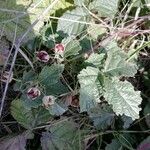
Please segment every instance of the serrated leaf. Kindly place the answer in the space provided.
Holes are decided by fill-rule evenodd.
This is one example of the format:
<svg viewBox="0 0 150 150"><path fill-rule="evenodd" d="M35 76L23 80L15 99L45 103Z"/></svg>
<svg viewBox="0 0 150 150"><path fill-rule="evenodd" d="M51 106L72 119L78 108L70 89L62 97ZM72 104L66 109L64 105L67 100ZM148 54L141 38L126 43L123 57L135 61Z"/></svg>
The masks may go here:
<svg viewBox="0 0 150 150"><path fill-rule="evenodd" d="M36 20L38 15L42 13L53 1L51 0L40 1L38 0L30 0L26 1L22 0L14 0L10 1L1 1L0 12L0 20L1 24L3 23L5 27L4 30L4 35L6 35L8 40L13 41L15 34L15 30L17 25L16 40L17 40L25 33L30 25ZM44 24L44 21L50 20L49 19L49 14L53 14L56 10L70 8L68 7L73 5L68 2L65 1L65 0L61 0L42 18L45 20L43 21L39 20L37 24L33 26L33 28L28 34L24 40L23 42L25 43L29 40L33 39L35 36L39 35L39 32L41 28Z"/></svg>
<svg viewBox="0 0 150 150"><path fill-rule="evenodd" d="M87 111L94 107L96 107L97 103L101 101L100 100L99 98L100 98L98 85L96 84L98 76L99 70L97 68L91 67L87 67L87 68L82 70L78 76L79 81L80 85L80 111L82 112Z"/></svg>
<svg viewBox="0 0 150 150"><path fill-rule="evenodd" d="M1 138L0 141L0 149L3 150L24 150L26 149L26 145L27 139L30 139L31 137L31 135L27 132L23 132L25 133L19 134L20 135L5 138Z"/></svg>
<svg viewBox="0 0 150 150"><path fill-rule="evenodd" d="M126 60L127 58L127 54L120 49L117 45L116 43L112 42L106 47L108 51L107 54L108 55L105 63L104 70L105 73L112 76L118 76L116 77L123 76L131 77L134 76L137 72L137 67L136 63L132 61L128 61Z"/></svg>
<svg viewBox="0 0 150 150"><path fill-rule="evenodd" d="M91 3L90 3L89 7L92 11L93 9L97 11L101 17L107 17L114 18L114 17L118 10L118 4L119 0L110 0L112 1L108 0L95 0Z"/></svg>
<svg viewBox="0 0 150 150"><path fill-rule="evenodd" d="M112 126L112 124L114 120L115 115L112 110L108 105L104 105L103 107L96 107L92 109L88 112L89 116L93 121L94 125L97 129L107 129L111 124Z"/></svg>
<svg viewBox="0 0 150 150"><path fill-rule="evenodd" d="M53 126L50 128L50 132L43 132L42 135L41 141L42 149L45 150L75 150L80 149L79 144L81 142L81 138L79 142L79 134L75 125L72 121L64 121L60 123L59 123L54 126Z"/></svg>
<svg viewBox="0 0 150 150"><path fill-rule="evenodd" d="M106 31L106 28L99 26L101 25L95 24L94 23L88 27L87 31L90 36L95 40L100 36L102 36L105 32L106 34L107 29Z"/></svg>
<svg viewBox="0 0 150 150"><path fill-rule="evenodd" d="M78 40L77 40L72 37L68 37L68 38L63 39L62 43L63 43L65 47L64 56L66 58L70 56L78 55L80 50L82 49Z"/></svg>
<svg viewBox="0 0 150 150"><path fill-rule="evenodd" d="M65 85L64 86L60 80L61 75L64 69L64 66L59 64L58 65L54 64L54 65L49 66L51 67L47 66L44 67L39 75L39 80L42 85L46 88L46 94L49 95L57 95L62 94L68 92L68 90Z"/></svg>
<svg viewBox="0 0 150 150"><path fill-rule="evenodd" d="M139 110L140 112L141 108L139 108L140 103L141 105L142 99L139 91L135 91L134 88L131 83L130 83L126 81L122 82L115 78L111 79L113 80L107 79L105 79L105 91L104 96L107 102L112 105L113 109L114 112L118 115L123 115L123 114L130 117L134 120L139 118Z"/></svg>
<svg viewBox="0 0 150 150"><path fill-rule="evenodd" d="M146 139L141 142L137 149L138 150L149 150L150 148L150 137L149 135Z"/></svg>
<svg viewBox="0 0 150 150"><path fill-rule="evenodd" d="M28 109L24 106L22 101L20 100L14 100L13 102L12 100L11 107L11 114L17 121L19 123L24 127L31 130L35 127L43 123L45 123L50 120L50 116L51 117L48 111L43 108L39 107L41 108L35 109Z"/></svg>
<svg viewBox="0 0 150 150"><path fill-rule="evenodd" d="M87 15L83 8L79 7L77 7L77 8L71 11L68 11L65 13L64 14L60 19L58 22L57 30L58 32L62 32L62 34L67 34L69 36L75 35L73 36L75 36L81 33L85 27L87 25L83 23L80 23L80 21L85 22L87 21Z"/></svg>
<svg viewBox="0 0 150 150"><path fill-rule="evenodd" d="M90 57L84 62L90 64L96 67L101 67L103 64L103 62L105 55L104 53L101 54L93 53L90 55Z"/></svg>

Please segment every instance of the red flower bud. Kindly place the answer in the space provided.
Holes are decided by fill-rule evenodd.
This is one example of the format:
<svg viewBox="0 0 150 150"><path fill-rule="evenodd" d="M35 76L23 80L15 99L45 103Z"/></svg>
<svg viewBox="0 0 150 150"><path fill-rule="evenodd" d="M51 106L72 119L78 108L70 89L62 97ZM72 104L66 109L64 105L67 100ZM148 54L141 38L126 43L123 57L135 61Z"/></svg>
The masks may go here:
<svg viewBox="0 0 150 150"><path fill-rule="evenodd" d="M73 99L72 100L70 105L73 107L79 107L79 99L75 96L71 98Z"/></svg>
<svg viewBox="0 0 150 150"><path fill-rule="evenodd" d="M43 104L43 105L46 109L52 105L54 105L55 101L56 98L53 96L44 96L42 100Z"/></svg>
<svg viewBox="0 0 150 150"><path fill-rule="evenodd" d="M45 63L49 61L50 57L48 53L45 51L40 51L36 53L36 56L37 60L42 61L40 62L45 62Z"/></svg>
<svg viewBox="0 0 150 150"><path fill-rule="evenodd" d="M27 96L28 98L33 100L37 98L41 95L41 93L39 89L35 87L31 87L33 88L29 88L27 92Z"/></svg>
<svg viewBox="0 0 150 150"><path fill-rule="evenodd" d="M1 81L6 83L9 77L9 71L4 71L4 73L2 73L1 77ZM10 76L9 83L12 81L13 75L13 71Z"/></svg>
<svg viewBox="0 0 150 150"><path fill-rule="evenodd" d="M63 44L56 44L55 47L55 52L59 52L57 53L61 52L64 52L64 48L65 49Z"/></svg>

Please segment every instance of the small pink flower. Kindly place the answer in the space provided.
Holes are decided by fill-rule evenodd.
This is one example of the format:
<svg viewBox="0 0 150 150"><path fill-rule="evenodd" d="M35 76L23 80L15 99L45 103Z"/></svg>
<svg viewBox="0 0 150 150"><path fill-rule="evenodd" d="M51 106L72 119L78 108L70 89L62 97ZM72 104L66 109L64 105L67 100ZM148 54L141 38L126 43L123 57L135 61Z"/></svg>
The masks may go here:
<svg viewBox="0 0 150 150"><path fill-rule="evenodd" d="M44 96L42 100L43 104L43 105L46 109L50 107L52 105L54 105L56 97L55 99L55 97L50 95L51 96Z"/></svg>
<svg viewBox="0 0 150 150"><path fill-rule="evenodd" d="M37 88L35 87L31 87L33 88L29 88L27 92L27 96L28 98L33 100L37 98L41 95L41 91Z"/></svg>
<svg viewBox="0 0 150 150"><path fill-rule="evenodd" d="M37 60L42 61L40 62L45 62L45 63L49 61L50 57L48 53L45 51L38 51L40 52L36 52L36 56Z"/></svg>
<svg viewBox="0 0 150 150"><path fill-rule="evenodd" d="M59 53L60 51L60 53L64 52L64 48L65 49L63 44L56 44L55 47L55 52Z"/></svg>
<svg viewBox="0 0 150 150"><path fill-rule="evenodd" d="M9 71L4 71L4 73L2 73L1 77L1 81L5 83L6 83L9 77ZM9 83L12 81L13 77L13 71L10 75Z"/></svg>

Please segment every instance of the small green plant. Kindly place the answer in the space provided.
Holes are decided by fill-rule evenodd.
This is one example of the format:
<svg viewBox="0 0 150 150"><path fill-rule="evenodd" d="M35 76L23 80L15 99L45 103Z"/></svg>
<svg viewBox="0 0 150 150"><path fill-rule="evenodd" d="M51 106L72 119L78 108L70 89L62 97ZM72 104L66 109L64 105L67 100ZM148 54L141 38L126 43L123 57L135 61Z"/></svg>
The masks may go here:
<svg viewBox="0 0 150 150"><path fill-rule="evenodd" d="M136 136L130 133L137 133L129 128L140 121L142 115L146 116L149 112L149 103L143 104L142 92L135 85L133 81L142 68L139 62L139 51L148 47L150 43L147 41L140 40L140 38L147 37L147 32L146 35L139 25L146 22L145 17L142 18L140 11L146 15L149 10L144 8L148 6L148 1L144 3L135 1L129 2L117 0L74 0L74 2L62 1L55 7L53 11L49 12L44 23L42 20L42 25L38 23L39 27L34 26L37 30L38 34L30 36L28 33L29 39L24 42L21 48L26 50L29 56L24 56L29 64L26 68L22 68L21 72L16 68L9 79L9 71L2 72L1 82L6 83L8 79L10 83L15 78L15 82L12 86L14 91L20 94L11 102L10 110L13 117L23 128L23 133L12 138L6 139L0 142L0 150L2 145L6 145L13 146L9 143L14 143L19 146L22 143L27 143L27 139L32 140L36 139L36 131L42 131L40 138L41 144L31 145L38 150L41 146L43 150L62 150L103 149L109 150L126 149L132 150L138 147L137 143L140 142L139 150L141 150L144 144L149 148L149 136L145 141L144 138L136 139ZM17 40L23 31L18 31L16 35ZM51 3L47 1L39 4L41 6ZM16 63L25 63L25 59L20 62L16 59ZM130 19L129 14L136 19L133 21ZM34 10L41 11L42 7L38 7ZM28 6L29 5L22 1L22 5ZM25 148L26 144L22 144L21 147ZM148 117L146 117L146 123L148 124ZM9 36L7 31L4 36ZM20 144L18 138L22 139ZM61 15L58 13L64 10ZM6 21L2 23L8 25ZM33 17L31 15L31 24ZM5 6L5 2L1 3ZM112 137L108 137L111 133ZM29 7L30 12L32 8ZM143 20L137 18L141 17ZM125 15L124 17L119 15Z"/></svg>

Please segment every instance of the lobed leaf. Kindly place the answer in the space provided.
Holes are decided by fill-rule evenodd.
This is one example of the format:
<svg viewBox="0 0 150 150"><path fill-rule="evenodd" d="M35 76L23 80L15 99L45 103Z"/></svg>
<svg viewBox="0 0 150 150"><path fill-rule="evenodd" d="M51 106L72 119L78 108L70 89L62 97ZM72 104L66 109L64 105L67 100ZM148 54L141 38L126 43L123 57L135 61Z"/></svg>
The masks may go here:
<svg viewBox="0 0 150 150"><path fill-rule="evenodd" d="M133 61L129 61L125 60L127 59L127 54L124 52L118 47L116 43L112 43L112 41L106 48L108 52L107 53L108 56L107 57L104 67L104 72L109 75L114 76L118 76L116 77L122 76L133 77L137 72L137 66L135 62Z"/></svg>
<svg viewBox="0 0 150 150"><path fill-rule="evenodd" d="M43 123L45 123L50 120L51 116L50 116L48 111L43 108L39 107L41 108L35 109L29 109L24 106L22 101L20 100L14 100L13 102L12 100L11 107L11 114L14 118L15 120L16 118L17 122L21 124L24 128L32 130L33 128L38 126L39 125Z"/></svg>
<svg viewBox="0 0 150 150"><path fill-rule="evenodd" d="M82 112L87 111L96 106L98 102L100 102L99 88L97 82L96 84L97 80L99 71L97 68L91 67L87 67L87 68L82 70L78 76L79 81L80 85L80 111Z"/></svg>
<svg viewBox="0 0 150 150"><path fill-rule="evenodd" d="M134 120L139 118L139 113L141 109L139 106L141 104L142 100L141 96L139 91L135 91L134 88L131 83L130 83L126 81L122 82L115 78L114 78L111 80L106 78L105 81L104 85L105 87L105 91L104 96L107 102L113 107L113 111L118 115L123 115L123 114L130 117Z"/></svg>

